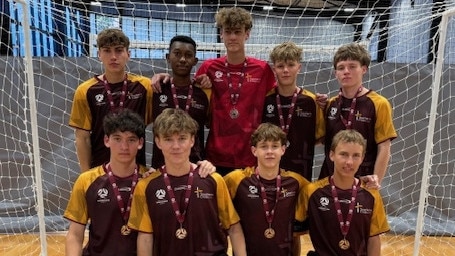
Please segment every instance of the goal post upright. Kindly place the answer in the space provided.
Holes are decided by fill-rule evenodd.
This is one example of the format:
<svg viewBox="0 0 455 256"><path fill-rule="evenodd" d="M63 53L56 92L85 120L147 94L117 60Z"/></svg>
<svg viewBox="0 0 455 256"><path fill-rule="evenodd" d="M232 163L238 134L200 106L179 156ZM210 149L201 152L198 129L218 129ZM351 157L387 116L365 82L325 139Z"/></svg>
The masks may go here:
<svg viewBox="0 0 455 256"><path fill-rule="evenodd" d="M28 97L30 124L32 143L27 145L32 148L28 151L33 155L29 155L31 162L30 164L35 177L35 185L34 192L36 196L36 209L38 216L39 233L40 239L41 251L40 256L47 256L47 248L45 219L43 193L43 185L41 173L41 166L39 141L37 113L37 103L35 93L35 86L33 66L32 46L31 39L31 32L29 20L30 16L30 11L29 0L14 0L18 3L22 5L24 15L22 20L23 24L25 53L24 56L25 78L26 83L23 85L27 88L28 96L25 100L26 102ZM27 110L25 107L24 112L24 116L27 116Z"/></svg>
<svg viewBox="0 0 455 256"><path fill-rule="evenodd" d="M431 168L431 163L433 152L433 140L435 129L435 125L440 91L440 87L442 76L442 70L444 63L445 44L447 33L448 23L449 17L455 16L455 8L443 12L441 22L438 31L439 36L438 49L436 53L436 58L433 75L431 102L431 106L429 114L429 122L426 141L424 162L423 165L422 175L416 224L413 256L419 256L420 243L424 226L425 218L425 213L428 197L429 176Z"/></svg>

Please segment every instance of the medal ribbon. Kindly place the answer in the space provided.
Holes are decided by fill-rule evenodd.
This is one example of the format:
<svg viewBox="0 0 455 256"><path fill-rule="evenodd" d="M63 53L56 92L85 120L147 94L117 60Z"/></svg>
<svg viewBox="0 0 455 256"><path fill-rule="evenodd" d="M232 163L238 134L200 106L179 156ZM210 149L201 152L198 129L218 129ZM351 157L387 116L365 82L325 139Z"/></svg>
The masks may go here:
<svg viewBox="0 0 455 256"><path fill-rule="evenodd" d="M342 234L345 238L350 228L351 221L353 216L354 208L355 203L358 189L357 188L356 182L355 178L352 186L351 199L346 219L346 221L343 220L343 217L337 191L333 180L333 176L330 177L331 190L332 196L334 200L334 204L336 211L338 220L340 225L340 229Z"/></svg>
<svg viewBox="0 0 455 256"><path fill-rule="evenodd" d="M281 100L278 91L276 91L276 102L279 116L280 124L281 129L287 134L288 133L294 111L295 104L296 102L299 89L297 88L296 88L292 97L292 99L291 103L287 117L286 124L285 123L283 114L282 109Z"/></svg>
<svg viewBox="0 0 455 256"><path fill-rule="evenodd" d="M187 98L185 105L185 112L188 113L191 103L193 91L193 86L194 80L189 86ZM178 109L180 108L177 96L176 87L173 82L172 84L171 82L171 90L174 103L176 109Z"/></svg>
<svg viewBox="0 0 455 256"><path fill-rule="evenodd" d="M245 58L241 72L237 89L234 91L232 80L229 68L229 65L226 57L225 64L226 74L228 82L228 86L230 94L230 101L233 106L237 104L239 97L241 88L244 81L245 76L245 72L247 65L247 58Z"/></svg>
<svg viewBox="0 0 455 256"><path fill-rule="evenodd" d="M258 168L256 168L255 172L261 191L261 196L264 210L266 218L270 228L272 223L273 222L275 210L278 203L280 193L281 189L281 175L279 174L277 175L276 180L276 191L275 202L274 206L272 210L270 210L270 207L267 198L265 186L263 184L260 179L259 172Z"/></svg>
<svg viewBox="0 0 455 256"><path fill-rule="evenodd" d="M169 195L174 212L178 222L179 222L181 228L185 219L187 209L189 204L189 200L191 195L192 186L194 178L194 171L192 166L191 165L190 170L188 178L184 197L184 202L183 211L184 212L180 211L178 203L177 203L174 191L170 183L170 180L165 166L164 165L161 169L161 170L163 174L163 178L166 186L167 191Z"/></svg>
<svg viewBox="0 0 455 256"><path fill-rule="evenodd" d="M131 189L129 197L127 204L125 209L125 207L124 202L122 198L118 187L116 183L114 175L111 168L110 163L103 165L103 167L105 171L108 175L109 181L113 189L115 197L116 197L118 205L119 208L125 224L128 222L129 217L130 213L133 194L135 188L139 178L138 171L138 166L136 166L133 175L133 177L131 185Z"/></svg>
<svg viewBox="0 0 455 256"><path fill-rule="evenodd" d="M363 86L360 86L353 98L351 104L348 117L347 121L343 116L342 113L342 100L343 96L341 87L338 96L339 96L338 107L340 113L340 117L342 121L346 128L347 129L351 129L353 119L354 115L355 108L358 95L359 95L363 88Z"/></svg>
<svg viewBox="0 0 455 256"><path fill-rule="evenodd" d="M110 85L107 80L105 74L103 77L103 84L106 91L107 96L109 103L109 104L111 111L113 111L117 108L115 108L115 104L113 98L112 91ZM118 108L121 109L124 107L124 104L127 92L127 74L125 74L125 77L123 83L122 90L121 94Z"/></svg>

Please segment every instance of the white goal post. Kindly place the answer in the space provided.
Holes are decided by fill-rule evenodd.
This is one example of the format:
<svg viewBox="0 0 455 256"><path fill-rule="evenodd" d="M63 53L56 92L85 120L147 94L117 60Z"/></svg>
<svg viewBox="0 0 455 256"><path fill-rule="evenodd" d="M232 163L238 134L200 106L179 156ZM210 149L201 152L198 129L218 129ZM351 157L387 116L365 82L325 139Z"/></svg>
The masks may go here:
<svg viewBox="0 0 455 256"><path fill-rule="evenodd" d="M428 134L426 140L425 155L422 173L422 180L420 190L419 202L414 243L414 256L418 256L420 251L421 239L424 229L426 211L428 208L428 199L429 195L428 188L430 184L430 178L432 174L432 160L434 156L434 141L437 118L440 119L443 113L440 113L441 109L439 100L441 92L441 84L443 80L444 65L447 60L445 55L446 51L446 45L449 43L455 43L453 36L454 35L447 37L449 25L454 26L455 22L454 16L455 14L455 9L445 11L442 15L438 33L439 39L438 51L436 53L436 57L435 66L433 74L433 78L431 100L431 107L429 113L429 119ZM455 152L452 148L452 154ZM455 172L455 169L450 170Z"/></svg>
<svg viewBox="0 0 455 256"><path fill-rule="evenodd" d="M131 60L128 66L129 71L147 76L169 70L164 58L170 38L178 33L193 36L197 44L200 63L206 59L224 54L224 46L219 39L212 17L225 1L186 1L187 7L179 7L170 1L146 1L124 0L112 1L32 0L5 0L0 3L1 18L0 73L0 177L0 255L8 254L35 255L64 254L64 243L60 240L49 242L54 233L64 235L69 224L62 216L73 184L79 172L74 143L74 130L67 125L75 88L83 81L103 72L101 63L97 60L96 34L105 27L121 27L131 39ZM266 60L271 49L283 41L293 41L304 49L302 70L298 80L299 85L311 91L336 96L339 87L333 75L332 55L340 45L354 41L360 42L370 51L373 61L364 80L366 86L385 96L393 106L394 122L399 137L392 141L391 163L381 189L391 229L388 235L394 237L383 242L383 249L394 248L396 254L386 253L382 255L437 255L451 255L455 250L455 93L453 85L455 74L455 0L448 0L438 6L429 0L363 1L344 0L338 1L309 0L304 1L229 1L229 3L251 10L254 24L246 46L248 55ZM317 177L322 159L322 147L317 145L313 176ZM149 141L147 147L149 162L151 145ZM31 235L25 239L16 238L25 234ZM31 249L30 244L38 244L38 249ZM264 10L262 6L269 6L275 9ZM445 252L440 248L448 248L451 252Z"/></svg>

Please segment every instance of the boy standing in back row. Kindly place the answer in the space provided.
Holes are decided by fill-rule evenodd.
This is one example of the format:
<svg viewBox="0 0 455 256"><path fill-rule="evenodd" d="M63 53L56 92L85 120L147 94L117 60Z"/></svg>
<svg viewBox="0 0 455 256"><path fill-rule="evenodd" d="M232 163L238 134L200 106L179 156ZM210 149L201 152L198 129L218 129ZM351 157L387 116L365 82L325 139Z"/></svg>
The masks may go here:
<svg viewBox="0 0 455 256"><path fill-rule="evenodd" d="M270 54L270 59L273 64L272 68L276 76L278 86L267 95L264 106L262 121L272 123L278 126L285 132L288 141L285 152L281 159L280 166L281 168L299 173L309 181L312 181L312 172L315 147L316 143L324 136L324 130L323 109L317 104L316 95L308 91L297 86L297 76L301 69L302 49L298 47L292 42L285 42L275 47Z"/></svg>
<svg viewBox="0 0 455 256"><path fill-rule="evenodd" d="M266 93L275 87L275 80L273 72L267 62L251 57L246 56L245 44L249 37L253 24L251 14L243 8L233 7L229 8L223 8L215 15L216 25L220 31L220 37L226 47L226 56L204 61L196 73L196 78L205 75L210 79L212 91L210 108L211 118L206 146L207 159L215 165L218 173L224 175L237 168L243 168L254 165L257 161L250 151L249 141L251 135L261 122L261 117ZM164 83L171 78L167 74L157 74L152 79L152 83L156 91L160 91L160 83L162 79Z"/></svg>
<svg viewBox="0 0 455 256"><path fill-rule="evenodd" d="M198 61L196 54L196 42L190 37L182 35L177 35L170 40L169 51L166 55L166 59L172 70L172 77L167 84L164 85L160 93L154 93L152 102L153 106L153 120L167 108L178 108L182 109L190 115L198 124L199 128L195 138L195 143L191 150L190 160L195 163L205 158L204 135L205 126L208 122L209 101L211 89L202 89L195 86L195 83L191 76L191 71ZM154 142L152 157L152 167L156 169L160 168L164 163L164 158L162 152Z"/></svg>
<svg viewBox="0 0 455 256"><path fill-rule="evenodd" d="M357 43L352 43L340 47L334 55L333 64L335 71L335 75L340 85L339 94L329 100L325 113L325 159L319 177L321 179L331 175L333 171L333 163L330 159L330 149L333 137L341 130L349 129L353 129L361 133L367 142L365 158L358 170L357 177L368 175L376 174L380 185L386 173L390 158L391 141L397 137L393 122L391 105L386 98L374 91L363 87L363 77L366 73L371 60L368 51L361 45Z"/></svg>
<svg viewBox="0 0 455 256"><path fill-rule="evenodd" d="M75 129L75 139L76 151L79 162L81 172L108 162L110 156L109 149L105 147L104 142L103 119L108 113L125 108L130 109L139 114L147 125L151 122L151 109L152 89L150 79L145 77L132 74L126 71L126 66L130 58L129 44L130 44L129 38L119 29L111 28L100 32L97 37L98 56L104 67L104 73L93 77L78 86L75 92L70 116L69 125ZM137 162L142 165L146 165L145 146L137 153Z"/></svg>
<svg viewBox="0 0 455 256"><path fill-rule="evenodd" d="M251 13L242 8L233 7L220 9L215 18L216 24L220 31L220 36L226 48L226 56L215 59L205 60L195 75L206 74L212 83L211 116L210 130L208 135L206 148L207 152L207 159L213 163L220 174L224 175L237 168L243 168L255 165L257 161L251 152L249 142L251 135L260 124L265 95L269 91L275 87L275 80L273 72L267 62L246 56L245 44L249 37L253 25Z"/></svg>

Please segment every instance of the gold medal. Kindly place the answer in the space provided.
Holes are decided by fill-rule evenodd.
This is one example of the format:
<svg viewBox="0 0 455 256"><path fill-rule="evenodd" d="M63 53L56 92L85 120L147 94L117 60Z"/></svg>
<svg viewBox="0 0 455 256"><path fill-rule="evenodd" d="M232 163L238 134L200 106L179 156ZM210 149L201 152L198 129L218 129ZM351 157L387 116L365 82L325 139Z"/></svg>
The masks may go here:
<svg viewBox="0 0 455 256"><path fill-rule="evenodd" d="M275 232L273 228L267 228L264 232L264 236L269 239L273 238L275 236Z"/></svg>
<svg viewBox="0 0 455 256"><path fill-rule="evenodd" d="M187 232L184 228L180 228L176 230L175 234L178 239L182 239L186 238L187 234Z"/></svg>
<svg viewBox="0 0 455 256"><path fill-rule="evenodd" d="M231 119L235 119L239 117L239 112L236 108L232 108L230 111L229 116L230 114Z"/></svg>
<svg viewBox="0 0 455 256"><path fill-rule="evenodd" d="M346 250L350 248L350 244L349 241L344 238L345 239L340 240L339 245L340 248L344 250Z"/></svg>
<svg viewBox="0 0 455 256"><path fill-rule="evenodd" d="M126 224L122 226L121 229L121 234L125 236L129 235L131 232L131 230Z"/></svg>

